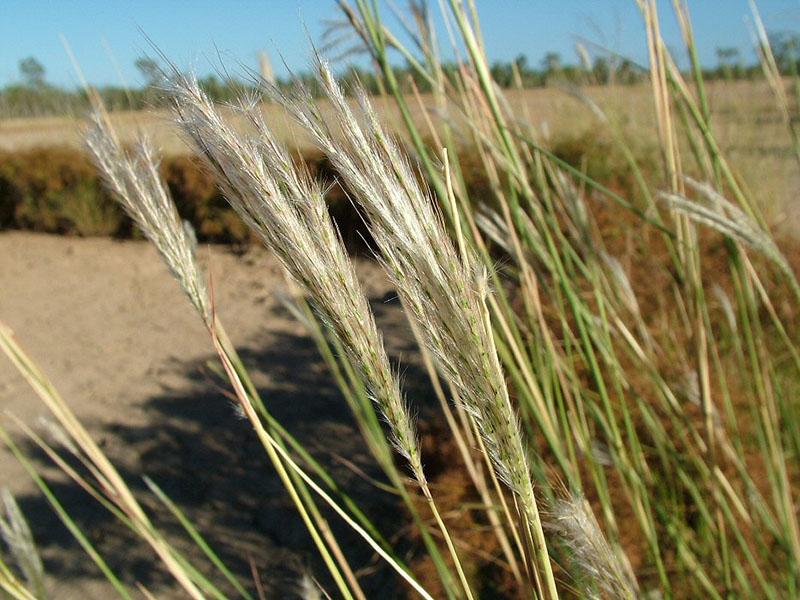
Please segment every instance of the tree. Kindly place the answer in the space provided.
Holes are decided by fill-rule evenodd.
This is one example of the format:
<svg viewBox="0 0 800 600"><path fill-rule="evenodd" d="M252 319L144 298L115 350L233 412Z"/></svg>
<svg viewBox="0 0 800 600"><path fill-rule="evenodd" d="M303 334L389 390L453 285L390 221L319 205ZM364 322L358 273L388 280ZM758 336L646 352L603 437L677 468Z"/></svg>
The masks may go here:
<svg viewBox="0 0 800 600"><path fill-rule="evenodd" d="M24 82L26 86L33 87L40 87L44 84L45 76L45 68L37 59L31 56L21 60L19 63L19 70Z"/></svg>
<svg viewBox="0 0 800 600"><path fill-rule="evenodd" d="M555 52L548 52L542 60L542 67L546 78L559 74L562 69L561 55Z"/></svg>
<svg viewBox="0 0 800 600"><path fill-rule="evenodd" d="M229 100L230 90L228 86L227 86L214 75L212 74L198 80L198 84L203 91L207 94L209 98L215 102L220 102Z"/></svg>
<svg viewBox="0 0 800 600"><path fill-rule="evenodd" d="M511 86L513 82L513 71L510 63L500 61L496 61L491 66L490 70L493 80L502 88L507 88Z"/></svg>
<svg viewBox="0 0 800 600"><path fill-rule="evenodd" d="M793 72L797 64L798 56L800 53L800 35L790 32L777 32L768 34L768 40L779 69L784 74Z"/></svg>
<svg viewBox="0 0 800 600"><path fill-rule="evenodd" d="M138 70L148 86L153 86L158 83L162 76L162 71L160 66L154 59L147 57L140 57L134 63L137 70Z"/></svg>
<svg viewBox="0 0 800 600"><path fill-rule="evenodd" d="M514 60L514 63L521 76L522 75L525 75L529 69L527 56L523 54L519 54Z"/></svg>
<svg viewBox="0 0 800 600"><path fill-rule="evenodd" d="M633 84L639 81L642 76L642 72L637 68L635 64L628 59L623 59L617 68L614 72L614 77L616 82L625 85Z"/></svg>
<svg viewBox="0 0 800 600"><path fill-rule="evenodd" d="M734 75L734 70L737 70L740 65L740 53L738 49L733 47L717 47L716 52L718 63L718 69L723 78L727 80L733 79Z"/></svg>
<svg viewBox="0 0 800 600"><path fill-rule="evenodd" d="M611 74L612 72L609 64L609 60L605 57L597 56L594 60L592 67L592 72L594 79L597 84L608 84L611 80Z"/></svg>

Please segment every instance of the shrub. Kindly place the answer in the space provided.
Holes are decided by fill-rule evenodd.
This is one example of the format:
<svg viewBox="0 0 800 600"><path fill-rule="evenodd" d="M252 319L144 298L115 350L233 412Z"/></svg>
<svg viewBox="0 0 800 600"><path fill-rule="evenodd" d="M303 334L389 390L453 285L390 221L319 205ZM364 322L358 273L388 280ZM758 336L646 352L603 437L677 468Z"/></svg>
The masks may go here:
<svg viewBox="0 0 800 600"><path fill-rule="evenodd" d="M247 242L250 236L248 229L223 198L213 177L194 156L179 156L166 160L162 165L162 173L181 217L190 222L194 227L199 239L216 242Z"/></svg>
<svg viewBox="0 0 800 600"><path fill-rule="evenodd" d="M0 157L0 223L4 227L10 226L37 231L82 235L114 235L118 233L123 222L122 212L102 189L97 173L83 154L67 148L47 148L15 153L7 153Z"/></svg>

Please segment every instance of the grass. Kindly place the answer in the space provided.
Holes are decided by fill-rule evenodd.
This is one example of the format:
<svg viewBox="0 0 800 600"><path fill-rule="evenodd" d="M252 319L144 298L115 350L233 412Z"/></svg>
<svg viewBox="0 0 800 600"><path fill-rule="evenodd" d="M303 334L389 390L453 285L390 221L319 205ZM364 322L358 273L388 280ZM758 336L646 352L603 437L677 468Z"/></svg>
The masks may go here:
<svg viewBox="0 0 800 600"><path fill-rule="evenodd" d="M215 311L212 289L195 260L195 238L182 222L147 143L126 149L99 105L87 143L110 191L155 246L205 325L237 403L301 517L326 570L323 587L343 598L366 598L357 567L332 531L331 519L342 520L409 592L425 597L469 598L502 592L513 597L779 598L796 596L800 585L800 530L797 513L798 406L794 396L800 376L797 328L796 253L775 241L766 209L774 203L758 175L742 176L734 138L760 144L771 126L781 133L786 152L763 160L794 181L792 101L777 78L743 103L732 92L706 86L698 69L681 74L663 42L653 2L640 1L650 61L650 84L616 109L602 91L542 92L581 108L586 129L600 130L577 145L552 143L560 112L546 128L521 91L504 97L491 80L473 4L449 0L445 13L465 60L455 80L445 78L425 11L415 6L414 48L400 48L435 90L429 98L403 95L388 57L388 45L397 43L372 2L339 5L375 65L387 94L376 107L364 94L346 98L323 61L316 67L327 101L319 104L302 88L287 96L265 84L263 92L272 102L265 113L258 98L224 110L211 104L191 78L170 72L165 90L175 122L211 171L232 208L277 257L303 296L290 308L306 326L338 383L367 447L404 509L431 569L423 570L394 548L395 532L385 531L270 413ZM322 185L292 159L283 143L289 126L326 156L365 218L378 258L397 290L438 398L447 439L432 450L456 447L447 464L481 502L471 511L488 525L471 545L460 539L447 490L430 484L422 445L402 383L391 365L338 231L330 222ZM190 597L254 597L260 590L231 573L198 530L158 488L151 488L199 551L187 557L154 525L128 486L8 330L1 328L0 345L37 392L65 433L80 469L61 459L63 452L25 430L64 471L137 535ZM49 494L47 498L121 596L129 592ZM493 548L490 559L502 569L508 584L482 590L483 547ZM767 114L780 116L744 139L726 129L728 115L753 123ZM15 567L1 563L0 582L11 595L27 597ZM696 54L689 19L683 2L674 3L689 56ZM9 436L2 436L47 495L46 485ZM475 170L482 175L480 191L472 185ZM438 108L432 115L421 109L425 101ZM400 130L403 146L387 132Z"/></svg>

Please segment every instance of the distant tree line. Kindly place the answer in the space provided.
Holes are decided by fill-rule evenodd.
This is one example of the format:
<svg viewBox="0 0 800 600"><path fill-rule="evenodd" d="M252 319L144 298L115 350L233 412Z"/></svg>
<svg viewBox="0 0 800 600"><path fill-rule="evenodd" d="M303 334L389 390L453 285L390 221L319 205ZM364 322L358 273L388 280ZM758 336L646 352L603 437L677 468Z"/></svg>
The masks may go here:
<svg viewBox="0 0 800 600"><path fill-rule="evenodd" d="M566 64L558 53L546 53L538 65L531 65L526 56L520 55L512 61L496 61L491 66L491 75L501 88L517 87L533 88L556 84L589 85L632 85L648 77L647 70L631 61L612 54L591 58L584 50L579 64ZM0 88L0 118L83 113L89 104L85 90L70 90L48 83L44 66L33 56L19 61L20 82ZM158 63L150 58L139 58L135 65L144 82L141 87L133 88L107 85L94 89L110 110L133 110L158 106L161 96L157 89L162 71ZM703 69L707 80L755 79L761 76L761 68L758 62L746 62L739 49L731 47L721 47L716 50L717 66ZM779 70L786 75L796 75L800 69L800 34L781 32L770 35L770 42ZM200 85L213 100L223 102L234 100L243 92L254 87L252 82L212 74L199 79ZM338 75L346 89L351 83L358 82L371 94L381 93L380 82L372 71L351 64ZM397 79L410 89L414 86L423 93L430 90L429 82L409 66L397 66L396 71ZM299 73L290 78L276 80L278 87L289 87L299 80L315 92L316 80L310 73ZM446 62L443 67L446 76L454 80L459 65Z"/></svg>

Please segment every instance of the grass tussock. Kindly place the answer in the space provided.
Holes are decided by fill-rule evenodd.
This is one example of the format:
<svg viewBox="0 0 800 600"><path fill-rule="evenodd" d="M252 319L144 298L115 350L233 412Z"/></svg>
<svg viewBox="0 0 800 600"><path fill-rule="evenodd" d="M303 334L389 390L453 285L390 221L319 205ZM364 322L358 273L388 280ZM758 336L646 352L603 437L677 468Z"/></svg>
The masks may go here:
<svg viewBox="0 0 800 600"><path fill-rule="evenodd" d="M363 90L343 92L325 60L317 59L314 91L325 95L325 110L306 86L287 93L260 81L263 98L244 97L232 108L248 127L234 128L193 78L173 70L162 87L174 120L200 158L166 170L146 143L123 149L99 105L87 141L106 188L155 246L205 325L234 399L302 520L320 560L321 586L348 600L369 597L363 570L329 525L334 518L346 525L402 589L424 598L537 597L779 598L796 596L800 585L800 529L797 506L800 444L797 251L776 241L758 202L718 143L701 69L681 73L663 41L653 2L639 2L649 54L655 149L643 153L598 107L582 100L603 132L556 147L527 114L515 114L491 75L475 14L459 0L451 0L444 14L468 61L445 73L425 6L412 4L414 50L402 46L369 2L341 3L342 26L371 58L384 90L403 118L405 144L395 139ZM342 392L365 445L410 525L413 552L398 552L396 532L388 532L274 416L226 333L194 255L195 237L180 217L190 211L202 236L220 235L215 226L229 210L278 258L301 293L286 306L305 325ZM147 544L181 588L192 597L226 597L221 582L246 599L261 594L260 587L232 573L175 504L151 481L150 490L179 522L196 551L188 558L151 521L131 490L8 330L0 326L0 346L36 390L83 465L75 470L24 425L23 430L71 477ZM392 365L345 246L346 234L333 223L324 180L288 152L259 107L262 98L280 104L326 158L318 171L334 175L370 237L371 250L397 290L438 404L441 442L419 434L411 398ZM392 45L430 88L439 111L421 127L408 106L420 98L399 81L386 53ZM128 598L126 587L65 513L16 443L0 428L0 434L116 591ZM686 5L673 3L689 56L697 53ZM0 560L0 584L18 597L26 597L17 572ZM776 100L788 112L785 89L778 87ZM205 577L196 560L216 575Z"/></svg>

